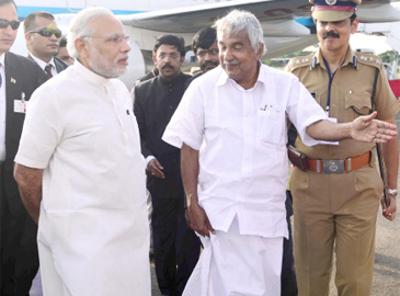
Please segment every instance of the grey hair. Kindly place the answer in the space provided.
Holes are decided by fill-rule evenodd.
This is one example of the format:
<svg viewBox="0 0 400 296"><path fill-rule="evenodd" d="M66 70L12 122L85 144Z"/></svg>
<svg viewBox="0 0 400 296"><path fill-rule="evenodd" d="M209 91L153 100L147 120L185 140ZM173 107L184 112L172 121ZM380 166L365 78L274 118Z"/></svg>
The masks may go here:
<svg viewBox="0 0 400 296"><path fill-rule="evenodd" d="M214 25L217 31L217 39L221 41L223 34L232 35L242 32L246 32L248 36L251 45L255 51L259 51L260 44L264 45L264 41L263 30L261 25L258 19L250 12L242 10L233 10L222 18L216 21Z"/></svg>
<svg viewBox="0 0 400 296"><path fill-rule="evenodd" d="M75 58L79 58L79 55L75 47L75 41L79 38L90 36L92 32L89 24L92 19L96 17L103 16L114 16L111 10L105 8L99 7L92 7L81 10L70 22L69 29L67 35L67 49L71 56Z"/></svg>

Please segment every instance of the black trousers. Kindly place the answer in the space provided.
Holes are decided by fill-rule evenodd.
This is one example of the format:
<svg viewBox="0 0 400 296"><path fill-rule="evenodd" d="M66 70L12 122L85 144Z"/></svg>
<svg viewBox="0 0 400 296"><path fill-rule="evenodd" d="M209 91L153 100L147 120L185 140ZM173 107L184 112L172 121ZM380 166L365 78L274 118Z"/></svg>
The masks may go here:
<svg viewBox="0 0 400 296"><path fill-rule="evenodd" d="M1 262L0 271L0 296L28 296L32 281L35 276L39 266L36 237L37 231L37 226L25 210L18 213L11 213L4 190L3 179L0 168L0 258ZM14 198L20 198L18 195Z"/></svg>
<svg viewBox="0 0 400 296"><path fill-rule="evenodd" d="M151 195L153 208L152 217L153 243L155 267L158 284L162 294L166 295L177 296L181 295L188 279L190 276L198 260L200 252L200 241L193 231L186 224L184 208L184 194L180 176L176 175L170 176L163 180L149 176L148 187Z"/></svg>
<svg viewBox="0 0 400 296"><path fill-rule="evenodd" d="M292 199L290 191L286 191L286 201L285 203L287 216L286 216L288 227L289 235L289 239L284 239L283 246L283 257L281 277L281 296L297 296L298 294L294 264L293 248L292 231L291 227L290 218L293 214L292 203Z"/></svg>

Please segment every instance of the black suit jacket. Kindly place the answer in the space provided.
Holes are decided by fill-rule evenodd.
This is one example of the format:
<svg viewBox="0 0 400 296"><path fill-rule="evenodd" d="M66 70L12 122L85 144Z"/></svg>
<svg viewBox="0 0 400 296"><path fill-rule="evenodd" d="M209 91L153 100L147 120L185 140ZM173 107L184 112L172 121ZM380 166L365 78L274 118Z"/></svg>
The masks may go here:
<svg viewBox="0 0 400 296"><path fill-rule="evenodd" d="M56 68L57 73L59 73L67 68L68 66L65 62L60 59L56 57L54 57L54 61Z"/></svg>
<svg viewBox="0 0 400 296"><path fill-rule="evenodd" d="M68 66L65 62L60 59L56 57L54 57L54 63L56 68L56 72L59 73L66 69ZM28 55L28 58L36 64L35 60L33 59L31 55ZM42 71L46 76L46 74L42 69ZM41 67L38 64L39 68Z"/></svg>
<svg viewBox="0 0 400 296"><path fill-rule="evenodd" d="M45 81L46 77L43 71L37 64L26 58L12 53L5 53L5 79L3 79L6 89L6 158L3 167L3 180L1 180L4 187L4 192L7 199L9 209L12 214L17 215L21 215L26 213L21 201L16 183L13 177L14 158L17 151L22 130L25 114L14 112L14 100L21 100L21 96L25 94L25 100L29 100L33 91Z"/></svg>
<svg viewBox="0 0 400 296"><path fill-rule="evenodd" d="M180 161L180 149L179 149L168 144L161 139L163 133L178 105L184 93L186 82L191 76L182 73L170 81L158 76L138 84L134 90L135 95L134 112L138 123L141 140L142 153L146 157L150 155L154 155L164 167L166 173L175 173L180 171L179 165Z"/></svg>

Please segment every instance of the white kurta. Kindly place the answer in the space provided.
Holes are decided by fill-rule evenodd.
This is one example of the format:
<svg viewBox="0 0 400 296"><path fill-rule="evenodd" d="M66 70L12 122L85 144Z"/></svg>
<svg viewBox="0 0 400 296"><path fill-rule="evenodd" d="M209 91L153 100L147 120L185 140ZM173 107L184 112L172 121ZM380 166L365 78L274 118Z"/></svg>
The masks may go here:
<svg viewBox="0 0 400 296"><path fill-rule="evenodd" d="M33 95L29 103L19 149L15 159L17 163L30 167L44 169L43 192L38 232L39 254L45 295L97 295L150 295L150 273L148 257L149 245L149 228L147 216L145 184L145 163L140 150L138 130L128 90L118 79L104 79L76 62L75 64L37 89ZM54 287L57 279L61 282L63 291L57 291L61 287Z"/></svg>
<svg viewBox="0 0 400 296"><path fill-rule="evenodd" d="M280 276L282 257L282 238L288 235L285 208L285 192L288 175L288 162L286 148L287 137L286 124L287 116L296 127L300 136L306 144L312 145L320 143L306 135L306 128L313 123L322 119L327 119L325 113L295 76L261 65L258 79L254 87L246 90L228 77L220 66L193 81L184 95L163 136L163 140L179 148L184 143L199 151L199 161L198 194L200 205L204 208L216 234L205 240L205 248L184 292L184 296L250 295L259 296L280 295ZM243 282L246 278L252 279L252 283Z"/></svg>
<svg viewBox="0 0 400 296"><path fill-rule="evenodd" d="M262 64L257 82L253 88L245 90L228 77L221 67L212 70L193 81L185 93L162 138L170 144L180 148L183 142L195 149L200 151L199 158L200 171L198 181L198 193L200 204L206 211L211 223L215 229L227 231L233 219L237 215L240 233L265 237L287 237L287 230L285 210L285 192L288 176L288 163L286 146L287 140L286 121L287 115L296 127L300 136L306 144L311 145L320 143L306 134L306 128L314 122L327 118L324 112L294 75L272 69Z"/></svg>

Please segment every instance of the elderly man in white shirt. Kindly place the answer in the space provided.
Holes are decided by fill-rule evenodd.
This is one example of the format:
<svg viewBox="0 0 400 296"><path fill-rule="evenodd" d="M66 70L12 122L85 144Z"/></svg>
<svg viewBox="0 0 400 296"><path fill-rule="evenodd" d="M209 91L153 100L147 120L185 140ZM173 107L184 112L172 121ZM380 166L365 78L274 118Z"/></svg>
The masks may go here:
<svg viewBox="0 0 400 296"><path fill-rule="evenodd" d="M285 217L285 191L288 175L286 117L295 125L302 140L309 145L351 137L359 140L384 142L396 133L394 125L374 120L375 114L359 118L350 124L337 124L331 121L295 76L272 69L259 63L264 50L263 32L259 21L249 12L235 10L216 22L218 44L220 55L220 65L192 82L165 131L163 138L166 142L181 148L181 167L187 202L188 224L199 234L203 236L204 251L182 295L191 296L249 295L266 296L280 296L280 278L282 255L282 239L288 235Z"/></svg>
<svg viewBox="0 0 400 296"><path fill-rule="evenodd" d="M54 296L87 295L105 296L114 295L150 295L149 240L149 227L147 218L145 184L145 162L140 150L138 127L132 111L132 102L128 91L121 81L114 79L125 71L130 48L121 23L109 10L102 8L91 8L79 12L70 27L68 47L77 59L76 63L37 89L29 103L19 149L15 159L16 165L14 173L26 208L35 221L39 220L38 235L38 245L44 295Z"/></svg>

